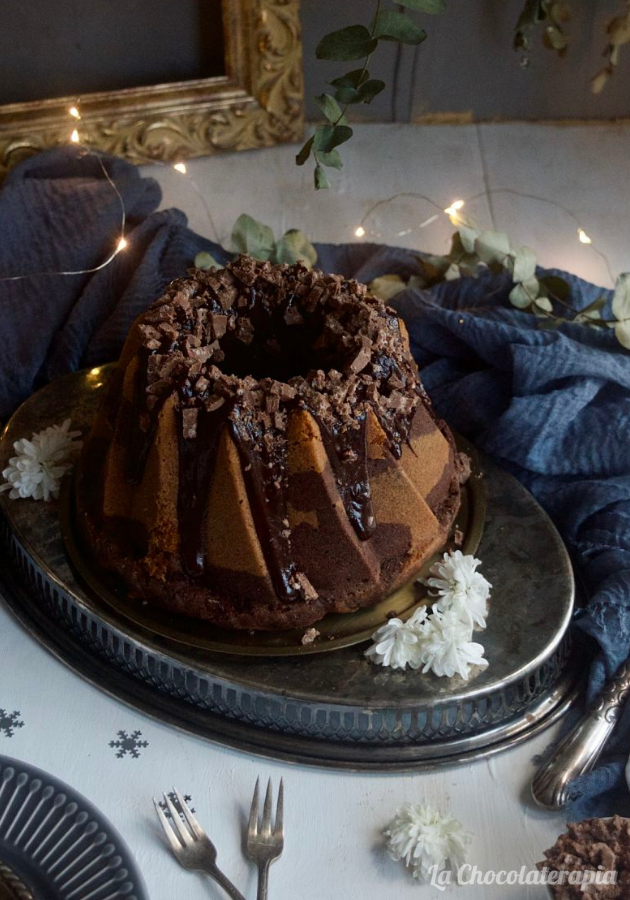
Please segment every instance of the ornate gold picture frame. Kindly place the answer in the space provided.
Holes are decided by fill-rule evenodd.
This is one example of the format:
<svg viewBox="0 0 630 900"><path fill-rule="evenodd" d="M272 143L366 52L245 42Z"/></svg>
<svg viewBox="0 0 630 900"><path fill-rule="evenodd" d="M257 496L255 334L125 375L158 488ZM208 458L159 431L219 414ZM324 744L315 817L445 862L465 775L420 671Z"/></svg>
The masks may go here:
<svg viewBox="0 0 630 900"><path fill-rule="evenodd" d="M302 58L298 0L221 0L225 55L225 75L210 78L28 102L0 105L0 180L12 166L37 151L68 143L72 129L78 124L69 117L69 108L80 103L80 139L92 147L119 155L138 163L179 160L221 151L242 150L300 139L303 131L303 93Z"/></svg>

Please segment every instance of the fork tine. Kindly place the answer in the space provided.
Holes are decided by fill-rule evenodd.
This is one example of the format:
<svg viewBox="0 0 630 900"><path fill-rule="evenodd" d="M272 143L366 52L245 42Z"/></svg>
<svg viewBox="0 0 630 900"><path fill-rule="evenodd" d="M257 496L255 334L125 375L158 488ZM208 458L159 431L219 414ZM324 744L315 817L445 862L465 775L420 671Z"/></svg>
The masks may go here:
<svg viewBox="0 0 630 900"><path fill-rule="evenodd" d="M199 839L204 837L204 832L184 799L176 787L173 787L173 792L189 826L195 837Z"/></svg>
<svg viewBox="0 0 630 900"><path fill-rule="evenodd" d="M166 806L172 818L173 826L174 830L176 830L184 846L190 846L193 840L190 832L182 820L179 814L169 796L164 791L163 795Z"/></svg>
<svg viewBox="0 0 630 900"><path fill-rule="evenodd" d="M283 805L284 791L283 780L281 777L277 802L274 829L274 836L283 837Z"/></svg>
<svg viewBox="0 0 630 900"><path fill-rule="evenodd" d="M271 817L272 795L271 779L269 778L265 797L262 820L261 833L264 837L271 837Z"/></svg>
<svg viewBox="0 0 630 900"><path fill-rule="evenodd" d="M166 837L174 853L176 854L183 848L180 842L176 837L167 819L156 798L153 798L153 801L157 815Z"/></svg>
<svg viewBox="0 0 630 900"><path fill-rule="evenodd" d="M248 824L248 836L253 837L257 835L258 831L258 820L259 798L259 778L257 778L256 784L251 806Z"/></svg>

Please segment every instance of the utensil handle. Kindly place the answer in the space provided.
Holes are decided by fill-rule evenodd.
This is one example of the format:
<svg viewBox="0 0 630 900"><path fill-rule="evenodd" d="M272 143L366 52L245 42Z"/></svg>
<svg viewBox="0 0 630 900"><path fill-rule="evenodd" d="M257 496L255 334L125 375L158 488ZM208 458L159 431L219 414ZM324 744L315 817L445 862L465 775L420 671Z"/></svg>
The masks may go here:
<svg viewBox="0 0 630 900"><path fill-rule="evenodd" d="M204 870L215 882L219 884L232 900L246 900L246 899L227 877L215 866L208 866Z"/></svg>
<svg viewBox="0 0 630 900"><path fill-rule="evenodd" d="M538 805L551 810L562 810L567 802L569 785L575 778L590 771L594 766L619 718L623 706L630 691L630 659L621 666L613 680L605 687L595 703L589 710L558 744L550 757L538 770L532 782L532 797Z"/></svg>
<svg viewBox="0 0 630 900"><path fill-rule="evenodd" d="M268 876L270 862L259 864L258 873L258 877L257 900L267 900Z"/></svg>

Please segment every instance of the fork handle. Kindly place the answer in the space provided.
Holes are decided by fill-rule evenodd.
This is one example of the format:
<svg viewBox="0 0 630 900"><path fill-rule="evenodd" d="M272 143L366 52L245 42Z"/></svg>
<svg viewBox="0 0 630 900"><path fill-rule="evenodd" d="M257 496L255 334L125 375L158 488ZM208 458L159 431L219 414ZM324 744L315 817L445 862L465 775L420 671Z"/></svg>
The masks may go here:
<svg viewBox="0 0 630 900"><path fill-rule="evenodd" d="M270 860L265 862L260 863L258 869L258 877L257 900L267 900L268 876L270 864Z"/></svg>
<svg viewBox="0 0 630 900"><path fill-rule="evenodd" d="M206 867L204 870L217 884L219 884L232 900L247 900L244 897L227 877L215 865Z"/></svg>
<svg viewBox="0 0 630 900"><path fill-rule="evenodd" d="M538 805L551 810L562 810L568 801L570 784L577 776L589 772L594 766L619 718L624 704L630 695L630 659L618 671L615 677L604 689L593 706L556 747L551 756L538 770L532 783L532 796Z"/></svg>

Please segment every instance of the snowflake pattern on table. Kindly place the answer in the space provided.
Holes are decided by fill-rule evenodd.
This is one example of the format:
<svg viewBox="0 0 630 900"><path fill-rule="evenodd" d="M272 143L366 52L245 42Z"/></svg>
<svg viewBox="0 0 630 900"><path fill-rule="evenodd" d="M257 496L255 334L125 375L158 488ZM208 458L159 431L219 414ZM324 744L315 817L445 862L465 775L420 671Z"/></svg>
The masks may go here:
<svg viewBox="0 0 630 900"><path fill-rule="evenodd" d="M179 814L184 819L184 815L174 792L169 792L168 797ZM191 806L192 798L190 794L184 794L183 798L191 813L195 813L196 812L195 808ZM159 801L159 805L162 809L166 818L171 818L171 814L166 803L163 801Z"/></svg>
<svg viewBox="0 0 630 900"><path fill-rule="evenodd" d="M126 731L121 730L117 732L118 736L118 740L111 740L108 746L119 749L115 757L122 758L128 754L133 758L138 758L140 755L140 750L149 746L148 741L139 739L143 733L138 730L129 735Z"/></svg>
<svg viewBox="0 0 630 900"><path fill-rule="evenodd" d="M14 729L24 727L24 722L19 719L21 714L18 710L9 713L4 709L0 709L0 733L2 733L9 738L14 736Z"/></svg>

